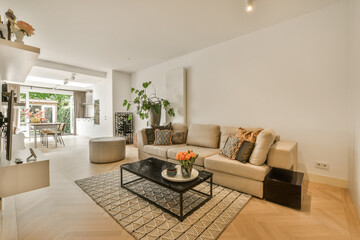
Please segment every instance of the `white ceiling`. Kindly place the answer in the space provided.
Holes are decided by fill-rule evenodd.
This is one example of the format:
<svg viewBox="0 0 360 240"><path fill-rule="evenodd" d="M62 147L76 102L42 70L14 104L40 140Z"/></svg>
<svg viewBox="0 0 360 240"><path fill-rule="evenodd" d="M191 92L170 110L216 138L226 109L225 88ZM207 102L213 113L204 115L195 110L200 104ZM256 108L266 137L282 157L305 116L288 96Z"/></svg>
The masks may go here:
<svg viewBox="0 0 360 240"><path fill-rule="evenodd" d="M103 71L114 70L133 72L159 63L230 39L301 15L330 5L341 0L254 0L254 12L249 13L245 11L245 0L101 0L34 0L30 1L18 0L0 0L0 13L3 17L6 10L11 7L17 17L33 25L36 35L25 39L26 44L33 45L41 48L40 58L47 60Z"/></svg>
<svg viewBox="0 0 360 240"><path fill-rule="evenodd" d="M28 77L23 85L38 87L44 87L52 89L75 90L80 90L82 91L92 89L94 84L104 79L105 78L96 77L83 74L76 73L75 80L71 80L71 72L53 69L35 66L34 66ZM67 84L63 84L65 79L69 79Z"/></svg>

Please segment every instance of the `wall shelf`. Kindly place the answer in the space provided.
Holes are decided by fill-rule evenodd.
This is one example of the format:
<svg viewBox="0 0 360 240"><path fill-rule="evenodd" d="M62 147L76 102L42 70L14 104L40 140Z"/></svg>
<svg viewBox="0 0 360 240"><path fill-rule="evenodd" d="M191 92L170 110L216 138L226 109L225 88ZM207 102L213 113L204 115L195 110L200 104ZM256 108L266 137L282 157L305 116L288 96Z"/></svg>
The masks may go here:
<svg viewBox="0 0 360 240"><path fill-rule="evenodd" d="M26 78L27 77L38 58L40 53L40 49L35 47L30 46L2 39L0 39L0 80L12 81L19 82L25 82Z"/></svg>
<svg viewBox="0 0 360 240"><path fill-rule="evenodd" d="M17 106L19 108L24 107L27 105L24 103L15 103L12 105L16 108ZM1 105L2 106L5 108L7 108L8 104L8 102L2 102Z"/></svg>

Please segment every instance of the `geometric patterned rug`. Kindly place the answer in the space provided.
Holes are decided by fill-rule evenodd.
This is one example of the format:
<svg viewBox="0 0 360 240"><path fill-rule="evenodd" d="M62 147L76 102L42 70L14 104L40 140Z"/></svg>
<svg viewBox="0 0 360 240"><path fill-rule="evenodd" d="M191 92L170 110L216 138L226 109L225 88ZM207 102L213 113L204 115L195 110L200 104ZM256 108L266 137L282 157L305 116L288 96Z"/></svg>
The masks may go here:
<svg viewBox="0 0 360 240"><path fill-rule="evenodd" d="M202 239L204 240L217 239L220 235L238 214L251 198L251 196L228 188L213 184L213 197L201 207L181 222L176 218L150 203L127 190L120 187L120 171L116 170L107 173L75 181L78 186L84 191L116 221L136 239L147 240L161 239L168 240L179 239L183 240L188 239ZM141 180L128 185L133 190L146 196L166 208L176 213L179 211L178 198L178 194L151 182L146 180ZM188 211L200 201L202 201L202 196L192 191L188 191L188 194L184 194L184 212ZM124 170L124 182L130 181L138 177ZM205 182L197 186L196 190L205 192L209 187L209 183Z"/></svg>

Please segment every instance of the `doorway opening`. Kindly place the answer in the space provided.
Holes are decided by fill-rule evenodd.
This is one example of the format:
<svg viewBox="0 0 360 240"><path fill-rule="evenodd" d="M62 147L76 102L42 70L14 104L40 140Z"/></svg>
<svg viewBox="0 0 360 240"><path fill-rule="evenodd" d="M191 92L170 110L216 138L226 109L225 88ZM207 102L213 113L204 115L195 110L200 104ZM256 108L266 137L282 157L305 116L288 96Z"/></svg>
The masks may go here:
<svg viewBox="0 0 360 240"><path fill-rule="evenodd" d="M37 88L33 88L21 86L20 91L20 102L25 103L25 107L20 109L19 120L19 129L24 132L25 132L28 137L30 133L28 127L28 122L34 121L33 119L34 113L40 113L40 117L42 122L46 122L53 123L60 122L65 123L64 134L74 134L74 114L73 93L72 91L68 91ZM32 114L25 114L30 112Z"/></svg>

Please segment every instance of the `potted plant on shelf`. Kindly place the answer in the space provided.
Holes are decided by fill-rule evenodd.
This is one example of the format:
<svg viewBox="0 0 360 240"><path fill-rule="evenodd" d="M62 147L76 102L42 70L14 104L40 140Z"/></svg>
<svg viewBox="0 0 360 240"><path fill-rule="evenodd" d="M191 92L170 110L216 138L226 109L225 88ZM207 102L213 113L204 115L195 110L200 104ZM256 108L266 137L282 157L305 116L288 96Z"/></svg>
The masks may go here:
<svg viewBox="0 0 360 240"><path fill-rule="evenodd" d="M17 21L16 24L16 30L14 31L16 38L15 42L21 43L24 44L23 38L25 34L28 38L29 37L34 34L35 29L29 24L23 21Z"/></svg>
<svg viewBox="0 0 360 240"><path fill-rule="evenodd" d="M178 152L176 155L176 160L178 160L180 162L181 166L181 171L183 178L190 178L191 176L192 171L193 167L195 161L198 156L199 155L195 153L191 150L186 151L188 152Z"/></svg>
<svg viewBox="0 0 360 240"><path fill-rule="evenodd" d="M163 107L169 116L174 117L175 115L174 109L170 107L170 102L165 99L157 97L155 87L154 89L154 93L148 95L146 91L152 82L151 81L142 83L143 89L138 90L138 89L131 88L131 92L136 94L135 100L131 101L125 99L122 106L127 106L127 112L132 104L136 105L136 112L142 120L146 119L149 127L149 117L150 119L150 124L152 127L156 127L160 125L161 115L161 111ZM130 121L133 115L129 115L129 119Z"/></svg>

